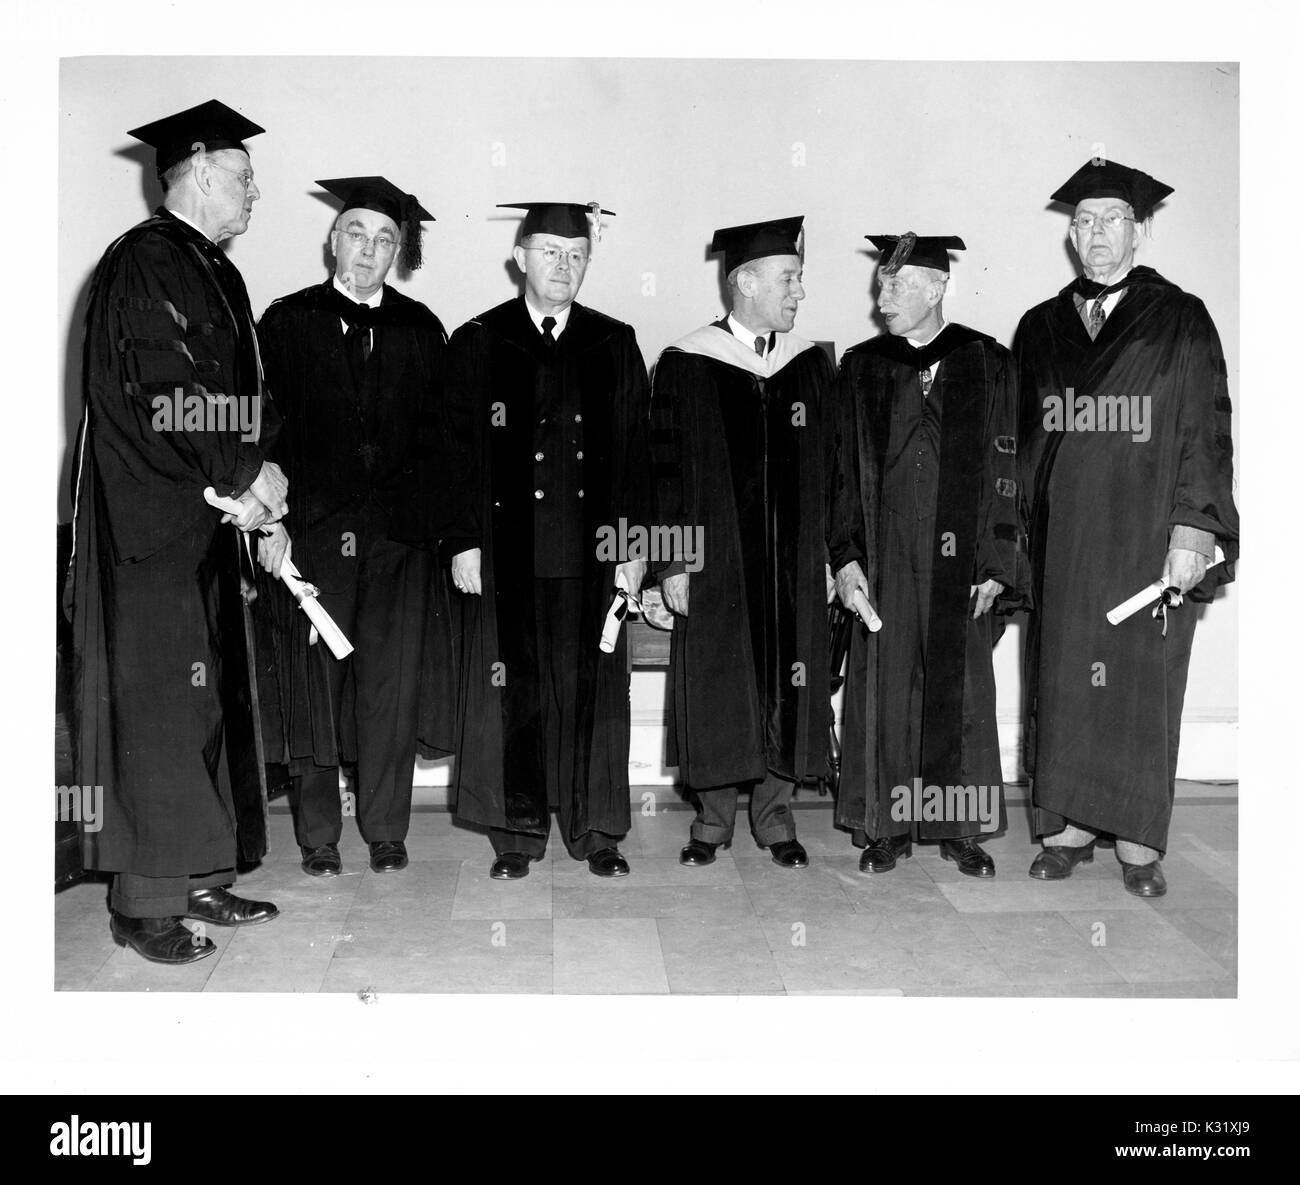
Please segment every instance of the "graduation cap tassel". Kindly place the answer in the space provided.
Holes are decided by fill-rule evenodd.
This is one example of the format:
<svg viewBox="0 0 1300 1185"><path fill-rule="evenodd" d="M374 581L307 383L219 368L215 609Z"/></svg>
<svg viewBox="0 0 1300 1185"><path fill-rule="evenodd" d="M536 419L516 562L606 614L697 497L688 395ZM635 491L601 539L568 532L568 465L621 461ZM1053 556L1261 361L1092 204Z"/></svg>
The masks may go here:
<svg viewBox="0 0 1300 1185"><path fill-rule="evenodd" d="M909 231L900 236L893 252L888 261L880 270L885 274L893 275L906 265L917 243L917 234Z"/></svg>
<svg viewBox="0 0 1300 1185"><path fill-rule="evenodd" d="M407 217L405 224L405 232L402 259L403 267L408 271L413 271L419 269L423 263L422 243L424 228L422 221L415 217Z"/></svg>

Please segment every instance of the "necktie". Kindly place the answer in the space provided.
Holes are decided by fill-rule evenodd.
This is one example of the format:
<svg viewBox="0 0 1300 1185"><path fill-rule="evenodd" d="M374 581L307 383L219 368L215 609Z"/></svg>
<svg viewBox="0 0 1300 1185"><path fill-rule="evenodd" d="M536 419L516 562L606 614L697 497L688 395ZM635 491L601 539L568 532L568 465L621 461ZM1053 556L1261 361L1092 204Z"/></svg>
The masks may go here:
<svg viewBox="0 0 1300 1185"><path fill-rule="evenodd" d="M368 361L372 351L372 336L370 326L361 322L349 326L348 336L355 339L353 347L354 354L358 355L363 366Z"/></svg>
<svg viewBox="0 0 1300 1185"><path fill-rule="evenodd" d="M1091 338L1095 340L1106 320L1107 315L1103 306L1103 297L1099 294L1093 301L1089 316L1088 329Z"/></svg>
<svg viewBox="0 0 1300 1185"><path fill-rule="evenodd" d="M377 309L351 300L336 292L334 298L336 311L346 324L345 343L349 360L358 374L372 354L372 336L371 329Z"/></svg>
<svg viewBox="0 0 1300 1185"><path fill-rule="evenodd" d="M554 328L557 323L555 318L551 316L545 316L541 323L544 343L549 347L554 347L556 344L556 339L553 333Z"/></svg>
<svg viewBox="0 0 1300 1185"><path fill-rule="evenodd" d="M768 339L762 335L755 338L754 347L757 354L760 358L764 357L768 346Z"/></svg>
<svg viewBox="0 0 1300 1185"><path fill-rule="evenodd" d="M931 367L925 367L919 374L923 398L927 397L932 389L933 379L933 373Z"/></svg>
<svg viewBox="0 0 1300 1185"><path fill-rule="evenodd" d="M1124 277L1112 284L1108 285L1081 276L1077 278L1072 290L1086 302L1092 301L1091 309L1086 310L1085 325L1091 339L1095 340L1107 319L1107 315L1101 301L1102 297L1116 294L1144 277L1144 268L1135 268Z"/></svg>

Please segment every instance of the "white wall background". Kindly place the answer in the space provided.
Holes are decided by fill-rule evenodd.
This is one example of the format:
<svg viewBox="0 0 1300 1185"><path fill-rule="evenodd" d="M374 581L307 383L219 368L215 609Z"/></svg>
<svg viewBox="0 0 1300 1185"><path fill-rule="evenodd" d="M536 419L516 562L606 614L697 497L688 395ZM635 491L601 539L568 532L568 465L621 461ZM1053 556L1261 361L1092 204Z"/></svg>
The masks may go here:
<svg viewBox="0 0 1300 1185"><path fill-rule="evenodd" d="M259 313L274 297L325 278L324 245L334 210L313 197L313 178L381 172L417 195L438 219L425 232L426 267L397 286L431 306L449 329L515 292L507 263L518 222L493 205L512 200L598 200L617 211L579 299L634 325L649 363L667 343L720 312L718 268L705 254L713 227L798 213L807 215L806 298L796 330L843 348L876 332L865 233L957 233L969 244L956 267L945 313L1008 342L1022 311L1061 289L1075 274L1066 240L1067 216L1047 195L1097 150L1175 186L1139 259L1204 299L1224 341L1233 398L1238 405L1238 69L1231 63L848 62L665 60L94 57L63 59L60 82L58 282L64 440L75 431L82 300L94 264L110 239L147 214L158 193L149 162L124 129L216 96L269 129L249 143L262 196L247 234L229 245ZM1238 615L1235 589L1203 611L1189 676L1180 776L1236 777ZM1018 630L998 647L999 711L1008 777L1015 771L1019 703ZM636 679L637 781L652 782L660 698L657 678ZM59 518L68 517L66 458L60 469Z"/></svg>

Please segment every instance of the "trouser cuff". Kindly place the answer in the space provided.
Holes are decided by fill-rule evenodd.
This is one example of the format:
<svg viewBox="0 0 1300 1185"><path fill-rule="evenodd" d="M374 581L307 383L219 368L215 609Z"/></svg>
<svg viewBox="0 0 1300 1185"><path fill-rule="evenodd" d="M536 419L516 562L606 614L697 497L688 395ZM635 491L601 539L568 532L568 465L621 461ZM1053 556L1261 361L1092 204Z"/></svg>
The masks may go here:
<svg viewBox="0 0 1300 1185"><path fill-rule="evenodd" d="M698 818L691 824L690 835L692 839L713 844L719 844L731 842L734 832L734 825L730 827L701 823Z"/></svg>

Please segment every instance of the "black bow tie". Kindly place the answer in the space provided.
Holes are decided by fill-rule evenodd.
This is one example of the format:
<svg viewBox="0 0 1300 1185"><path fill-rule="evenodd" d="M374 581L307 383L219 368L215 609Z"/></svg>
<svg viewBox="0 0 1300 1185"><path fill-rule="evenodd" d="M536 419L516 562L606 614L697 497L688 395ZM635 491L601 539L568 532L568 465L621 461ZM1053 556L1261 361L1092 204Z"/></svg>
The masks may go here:
<svg viewBox="0 0 1300 1185"><path fill-rule="evenodd" d="M332 292L334 307L341 319L345 321L350 327L369 327L376 323L380 309L353 301L335 288Z"/></svg>
<svg viewBox="0 0 1300 1185"><path fill-rule="evenodd" d="M1093 300L1104 293L1119 291L1129 285L1133 277L1131 272L1122 279L1110 285L1106 285L1083 276L1077 278L1073 287L1074 291L1088 301Z"/></svg>

